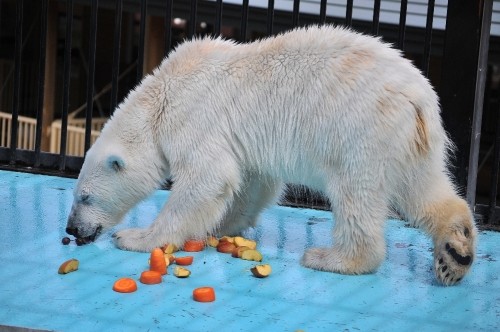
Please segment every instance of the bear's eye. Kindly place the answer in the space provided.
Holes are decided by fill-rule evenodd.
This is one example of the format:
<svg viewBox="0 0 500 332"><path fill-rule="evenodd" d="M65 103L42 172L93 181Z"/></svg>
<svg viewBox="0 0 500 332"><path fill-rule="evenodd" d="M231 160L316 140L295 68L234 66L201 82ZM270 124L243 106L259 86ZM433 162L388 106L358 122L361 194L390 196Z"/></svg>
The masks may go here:
<svg viewBox="0 0 500 332"><path fill-rule="evenodd" d="M90 195L87 193L82 193L80 197L80 202L83 204L89 204L90 202Z"/></svg>

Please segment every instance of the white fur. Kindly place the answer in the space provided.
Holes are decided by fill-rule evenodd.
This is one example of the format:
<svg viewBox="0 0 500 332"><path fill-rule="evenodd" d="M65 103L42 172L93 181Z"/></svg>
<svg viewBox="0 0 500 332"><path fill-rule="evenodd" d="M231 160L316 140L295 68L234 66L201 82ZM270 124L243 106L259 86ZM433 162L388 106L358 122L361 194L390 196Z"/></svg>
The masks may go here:
<svg viewBox="0 0 500 332"><path fill-rule="evenodd" d="M469 208L457 195L446 171L446 159L449 142L441 123L437 96L428 82L413 65L396 51L377 39L332 26L297 29L275 37L248 44L238 44L220 39L189 40L180 46L149 76L121 104L86 157L75 192L75 201L67 227L77 228L80 236L91 235L99 225L105 229L117 224L128 210L158 187L170 175L174 182L170 198L150 228L124 230L116 234L116 245L123 249L146 251L166 243L182 244L187 238L203 238L209 233L234 234L254 225L260 212L278 196L283 183L301 184L324 193L330 200L336 220L333 232L334 247L307 250L301 263L316 269L352 274L373 272L385 256L384 221L390 209L395 209L410 222L432 235L435 244L436 275L445 284L454 284L466 273L470 265L463 266L451 257L446 245L451 244L462 257L473 257L476 231ZM448 212L449 202L463 208ZM448 275L440 272L445 264Z"/></svg>

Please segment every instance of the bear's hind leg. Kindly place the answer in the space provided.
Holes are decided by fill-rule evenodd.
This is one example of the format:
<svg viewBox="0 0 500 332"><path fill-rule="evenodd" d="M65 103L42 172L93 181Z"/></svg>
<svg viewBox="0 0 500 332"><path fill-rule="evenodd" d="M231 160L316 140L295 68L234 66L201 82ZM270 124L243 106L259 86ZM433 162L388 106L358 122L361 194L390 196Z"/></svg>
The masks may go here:
<svg viewBox="0 0 500 332"><path fill-rule="evenodd" d="M379 267L385 256L384 224L386 213L386 202L384 193L379 185L369 189L370 185L358 183L357 185L344 183L329 190L329 195L335 219L333 234L333 248L313 248L306 251L302 259L302 265L318 270L334 272L345 274L362 274L374 272Z"/></svg>
<svg viewBox="0 0 500 332"><path fill-rule="evenodd" d="M261 212L278 198L280 192L282 187L282 182L258 174L248 173L245 177L245 179L239 190L235 195L232 205L228 207L227 211L221 222L219 227L215 233L218 237L226 235L231 236L240 235L245 229L256 226L257 219Z"/></svg>
<svg viewBox="0 0 500 332"><path fill-rule="evenodd" d="M471 211L466 201L456 195L425 205L423 218L421 218L416 223L432 237L434 246L434 270L437 278L443 285L452 285L458 283L468 272L474 260L477 232Z"/></svg>

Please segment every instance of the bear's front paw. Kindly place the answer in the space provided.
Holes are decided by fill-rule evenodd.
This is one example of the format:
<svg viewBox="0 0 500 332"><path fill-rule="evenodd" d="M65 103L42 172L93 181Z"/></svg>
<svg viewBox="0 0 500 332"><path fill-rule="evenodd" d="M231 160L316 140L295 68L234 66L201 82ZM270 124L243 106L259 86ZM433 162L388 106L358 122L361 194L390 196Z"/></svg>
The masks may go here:
<svg viewBox="0 0 500 332"><path fill-rule="evenodd" d="M156 243L153 233L148 229L131 228L133 229L127 229L116 232L113 236L115 244L119 249L132 251L145 252L149 252L153 250L153 249L162 245L161 243Z"/></svg>

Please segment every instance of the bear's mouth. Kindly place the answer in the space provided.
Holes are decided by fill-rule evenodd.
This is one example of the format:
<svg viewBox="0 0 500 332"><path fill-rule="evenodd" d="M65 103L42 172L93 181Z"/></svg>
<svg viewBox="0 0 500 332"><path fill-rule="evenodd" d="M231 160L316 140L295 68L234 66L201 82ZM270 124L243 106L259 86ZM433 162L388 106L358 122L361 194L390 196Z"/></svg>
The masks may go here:
<svg viewBox="0 0 500 332"><path fill-rule="evenodd" d="M95 241L96 238L101 234L102 230L102 226L98 226L96 229L92 234L85 237L77 237L76 239L78 244L84 245Z"/></svg>

